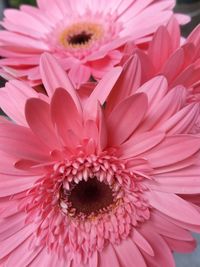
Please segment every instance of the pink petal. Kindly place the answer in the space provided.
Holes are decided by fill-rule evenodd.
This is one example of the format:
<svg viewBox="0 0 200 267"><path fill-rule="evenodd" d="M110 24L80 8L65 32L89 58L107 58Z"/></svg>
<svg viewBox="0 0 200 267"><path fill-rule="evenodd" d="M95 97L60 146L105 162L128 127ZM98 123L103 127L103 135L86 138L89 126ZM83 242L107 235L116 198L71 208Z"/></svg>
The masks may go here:
<svg viewBox="0 0 200 267"><path fill-rule="evenodd" d="M138 230L134 229L132 236L132 238L136 245L143 250L148 254L151 256L154 256L154 252L151 246L145 238Z"/></svg>
<svg viewBox="0 0 200 267"><path fill-rule="evenodd" d="M182 241L181 239L181 241L165 237L165 240L169 246L172 250L177 252L178 253L191 253L197 248L197 244L196 240L193 239L193 241Z"/></svg>
<svg viewBox="0 0 200 267"><path fill-rule="evenodd" d="M32 131L38 136L40 140L53 150L54 149L58 148L59 146L54 128L53 127L52 120L51 122L50 108L49 104L48 104L42 100L36 98L32 98L27 101L25 111L27 121Z"/></svg>
<svg viewBox="0 0 200 267"><path fill-rule="evenodd" d="M154 102L155 106L154 109L152 108L149 109L145 119L142 125L138 129L137 133L156 129L160 129L160 125L163 123L179 110L181 106L185 103L186 93L186 89L181 86L177 86L177 87L170 91L166 96L162 98L162 100L158 102ZM172 100L176 99L176 101Z"/></svg>
<svg viewBox="0 0 200 267"><path fill-rule="evenodd" d="M166 94L167 94L168 90L168 84L167 79L163 76L156 76L156 77L151 79L142 85L138 90L138 92L141 92L145 93L148 97L148 113L149 113L155 110L160 102L160 100L161 102Z"/></svg>
<svg viewBox="0 0 200 267"><path fill-rule="evenodd" d="M40 246L36 247L35 249L31 249L29 248L32 241L33 237L29 237L14 250L9 256L6 262L6 265L9 266L21 267L24 266L33 266L32 263L32 262L38 255L42 249Z"/></svg>
<svg viewBox="0 0 200 267"><path fill-rule="evenodd" d="M191 241L193 240L192 234L187 230L186 230L179 226L171 222L165 218L161 216L160 216L159 212L152 212L151 217L151 221L149 224L151 227L153 232L153 229L156 229L156 232L165 237L168 237L174 239L174 240Z"/></svg>
<svg viewBox="0 0 200 267"><path fill-rule="evenodd" d="M177 195L168 193L156 192L150 191L152 192L147 192L145 193L148 198L150 204L156 209L157 209L168 216L177 220L182 221L186 223L193 224L198 224L200 220L200 213L190 204L179 197Z"/></svg>
<svg viewBox="0 0 200 267"><path fill-rule="evenodd" d="M7 173L6 175L0 174L0 189L1 187L0 193L0 197L10 196L23 192L23 191L31 189L34 186L35 182L42 176L29 175L31 176L23 176L23 172L21 175L22 176L9 176L9 180Z"/></svg>
<svg viewBox="0 0 200 267"><path fill-rule="evenodd" d="M67 130L71 130L75 133L81 138L80 134L81 134L82 130L81 126L82 124L81 117L73 100L73 99L69 93L65 90L60 88L56 90L52 98L51 103L51 108L50 106L51 111L52 121L54 124L59 133L63 140L67 145L70 141L66 134Z"/></svg>
<svg viewBox="0 0 200 267"><path fill-rule="evenodd" d="M65 88L65 89L71 96L74 102L79 110L81 109L78 97L70 81L65 72L61 67L55 58L49 54L46 53L41 56L40 71L43 82L49 96L51 97L57 88Z"/></svg>
<svg viewBox="0 0 200 267"><path fill-rule="evenodd" d="M123 240L120 245L115 245L114 248L116 252L120 262L122 263L122 266L126 266L139 267L137 266L143 267L147 267L146 263L145 263L144 259L136 245L129 239L125 239L127 240Z"/></svg>
<svg viewBox="0 0 200 267"><path fill-rule="evenodd" d="M123 68L122 72L117 82L109 95L106 107L106 112L109 113L113 110L114 107L118 104L124 99L129 96L136 91L141 83L141 64L139 59L137 55L134 55L136 56L130 58L126 63ZM127 88L124 91L123 88ZM126 78L129 77L128 79Z"/></svg>
<svg viewBox="0 0 200 267"><path fill-rule="evenodd" d="M82 63L76 63L78 64L73 64L70 69L68 74L70 79L73 81L75 87L79 88L82 83L85 83L89 81L91 75L91 71L89 67L81 64Z"/></svg>
<svg viewBox="0 0 200 267"><path fill-rule="evenodd" d="M107 120L107 125L110 138L109 143L111 145L118 145L124 142L134 131L138 126L143 118L146 112L147 106L147 98L145 94L141 93L140 94L136 94L127 98L115 107L109 116Z"/></svg>
<svg viewBox="0 0 200 267"><path fill-rule="evenodd" d="M26 226L19 231L15 233L16 234L12 236L2 242L1 240L0 245L1 249L0 252L0 258L2 258L4 257L14 250L30 236L31 236L35 229L35 228L32 224Z"/></svg>
<svg viewBox="0 0 200 267"><path fill-rule="evenodd" d="M146 225L142 227L141 232L142 234L147 240L151 245L155 254L154 258L150 256L144 252L142 252L148 264L148 266L157 267L165 266L168 267L175 267L175 263L170 249L167 244L164 240L163 238L150 228L149 228L147 224Z"/></svg>
<svg viewBox="0 0 200 267"><path fill-rule="evenodd" d="M148 182L151 189L160 191L165 192L180 194L198 194L200 190L200 180L199 178L200 166L192 166L185 168L182 170L161 174L156 175L155 180L155 182Z"/></svg>
<svg viewBox="0 0 200 267"><path fill-rule="evenodd" d="M153 147L160 143L164 138L165 136L165 134L161 132L151 131L152 132L147 132L139 134L135 136L134 135L130 138L124 143L120 146L120 150L121 150L123 154L121 157L122 158L128 158L137 156L149 150Z"/></svg>
<svg viewBox="0 0 200 267"><path fill-rule="evenodd" d="M161 26L157 31L154 36L150 45L148 50L148 54L151 59L156 71L159 71L167 60L172 51L171 42L169 34L167 30L164 26Z"/></svg>
<svg viewBox="0 0 200 267"><path fill-rule="evenodd" d="M110 244L105 247L103 251L99 253L99 266L108 267L113 266L118 267L122 267L122 266L119 261L115 251L112 245Z"/></svg>
<svg viewBox="0 0 200 267"><path fill-rule="evenodd" d="M188 105L175 114L160 126L160 130L162 130L169 133L170 135L179 134L183 134L190 133L196 122L199 115L200 107L200 105L195 103L193 104Z"/></svg>
<svg viewBox="0 0 200 267"><path fill-rule="evenodd" d="M89 97L85 103L84 109L86 114L88 114L86 116L92 117L96 115L98 101L102 105L104 104L108 96L117 80L122 70L122 68L120 67L116 67L106 74L102 79L97 85L96 87Z"/></svg>
<svg viewBox="0 0 200 267"><path fill-rule="evenodd" d="M36 53L36 52L40 53L44 51L48 51L49 49L48 45L45 42L37 40L27 36L18 34L13 32L3 31L1 31L0 34L0 39L1 45L2 43L4 47L9 46L13 46L15 47L15 51L17 51L19 52L23 50L24 52L31 53Z"/></svg>
<svg viewBox="0 0 200 267"><path fill-rule="evenodd" d="M1 107L8 116L12 119L19 124L26 126L27 126L27 123L24 115L25 105L26 100L31 97L37 97L38 95L32 88L27 85L26 84L16 80L13 80L8 83L6 83L6 86L0 90L0 103Z"/></svg>
<svg viewBox="0 0 200 267"><path fill-rule="evenodd" d="M168 136L163 142L153 149L145 154L145 156L150 162L153 168L156 168L172 164L175 164L188 158L193 155L198 151L199 151L200 145L200 138L196 136L184 135L176 135L174 136ZM183 147L183 143L184 145L184 149L182 149Z"/></svg>
<svg viewBox="0 0 200 267"><path fill-rule="evenodd" d="M103 151L105 147L106 149L108 139L106 123L103 111L101 107L99 106L98 112L99 122L99 143L98 141L100 151Z"/></svg>
<svg viewBox="0 0 200 267"><path fill-rule="evenodd" d="M0 131L0 149L5 152L19 158L24 158L32 160L41 161L41 162L48 161L50 160L48 148L42 143L32 134L30 130L24 127L16 125L9 123L3 123L5 124L1 124Z"/></svg>

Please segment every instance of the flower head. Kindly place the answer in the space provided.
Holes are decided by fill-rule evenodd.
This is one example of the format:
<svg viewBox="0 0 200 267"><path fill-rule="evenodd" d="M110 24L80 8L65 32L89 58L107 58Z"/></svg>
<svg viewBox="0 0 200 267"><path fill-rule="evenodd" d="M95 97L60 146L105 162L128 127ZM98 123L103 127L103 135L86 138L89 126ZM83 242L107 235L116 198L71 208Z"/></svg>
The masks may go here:
<svg viewBox="0 0 200 267"><path fill-rule="evenodd" d="M22 6L20 10L6 10L4 20L2 24L6 30L0 32L0 55L6 59L0 61L6 76L14 76L22 79L26 78L35 85L41 82L41 77L38 68L40 56L45 50L57 57L65 70L69 73L70 78L76 86L88 81L91 76L97 79L101 78L107 71L120 62L123 54L123 47L128 40L140 44L151 41L151 36L159 26L167 23L173 14L172 10L176 1L171 0L165 1L154 0L152 1L136 1L132 0L128 1L93 1L38 0L38 7ZM189 19L179 14L178 18L181 23L185 23ZM148 18L148 24L145 22Z"/></svg>
<svg viewBox="0 0 200 267"><path fill-rule="evenodd" d="M128 52L128 56L126 55L123 60L124 64L124 69L119 82L112 91L107 102L108 109L112 109L116 104L132 94L140 91L142 86L146 88L146 83L160 75L164 76L167 81L167 90L169 91L178 86L182 87L183 85L186 90L186 96L183 104L186 108L190 103L199 103L200 101L200 43L200 27L195 28L188 38L181 45L181 39L179 26L176 20L172 19L166 27L162 26L158 29L153 37L152 42L150 42L148 50L144 53L141 49L131 48ZM200 114L199 117L191 131L191 133L200 133ZM157 99L161 96L156 92L153 97ZM126 88L126 90L120 90L120 86ZM127 75L131 78L127 80ZM158 82L157 86L161 86Z"/></svg>
<svg viewBox="0 0 200 267"><path fill-rule="evenodd" d="M200 27L198 26L194 29L192 33L188 36L186 40L182 41L180 33L180 28L176 20L177 19L172 18L168 24L168 25L159 27L159 28L154 35L146 55L141 51L142 50L138 51L138 55L141 60L144 64L144 73L147 75L142 77L147 80L159 74L163 75L167 78L169 83L169 87L172 88L177 85L183 85L190 90L196 90L199 86L200 62L200 52L199 54L200 46Z"/></svg>
<svg viewBox="0 0 200 267"><path fill-rule="evenodd" d="M1 175L0 188L0 248L0 263L7 266L80 266L104 267L112 265L117 267L134 265L139 267L174 266L171 250L187 252L195 247L195 241L187 230L200 231L200 214L196 205L182 197L199 193L199 160L200 138L187 133L196 120L195 114L199 113L199 104L190 103L187 108L182 105L186 96L186 89L180 86L168 91L166 80L162 75L151 80L138 90L138 92L127 97L109 110L106 101L114 86L122 86L121 68L115 68L101 80L89 98L82 101L57 62L50 55L43 55L41 61L41 75L49 97L27 89L27 85L17 81L11 81L1 93L4 110L10 109L9 115L16 123L2 119L0 130L0 154L1 158L0 171ZM14 100L17 93L19 105L14 105ZM13 93L11 103L9 93ZM176 97L177 101L172 101Z"/></svg>

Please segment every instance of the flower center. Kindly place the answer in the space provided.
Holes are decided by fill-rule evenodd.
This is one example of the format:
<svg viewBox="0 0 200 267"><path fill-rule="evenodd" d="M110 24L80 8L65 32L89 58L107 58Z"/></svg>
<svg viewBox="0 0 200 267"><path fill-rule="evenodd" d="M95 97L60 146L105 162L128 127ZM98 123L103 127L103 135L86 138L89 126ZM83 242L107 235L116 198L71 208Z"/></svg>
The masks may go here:
<svg viewBox="0 0 200 267"><path fill-rule="evenodd" d="M60 42L64 47L69 48L84 48L89 46L95 41L100 39L103 35L103 30L101 24L83 22L81 23L77 23L70 26L62 32L61 36L60 37Z"/></svg>
<svg viewBox="0 0 200 267"><path fill-rule="evenodd" d="M86 181L81 181L77 184L73 184L69 190L66 190L63 185L60 190L60 205L62 210L66 213L66 208L68 214L72 216L78 215L82 215L87 217L91 215L96 215L100 212L107 211L108 207L112 205L114 201L113 192L111 188L107 183L101 182L95 177L89 179Z"/></svg>
<svg viewBox="0 0 200 267"><path fill-rule="evenodd" d="M90 33L88 33L84 31L81 32L72 36L69 36L68 41L69 44L74 45L79 45L84 44L90 41L92 37L92 34Z"/></svg>

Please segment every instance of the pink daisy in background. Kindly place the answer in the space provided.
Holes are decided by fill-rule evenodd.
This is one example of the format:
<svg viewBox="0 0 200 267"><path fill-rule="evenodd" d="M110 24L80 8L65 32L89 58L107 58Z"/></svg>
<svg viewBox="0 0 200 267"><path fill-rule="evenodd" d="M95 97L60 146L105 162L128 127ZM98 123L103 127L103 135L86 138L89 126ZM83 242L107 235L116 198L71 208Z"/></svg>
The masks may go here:
<svg viewBox="0 0 200 267"><path fill-rule="evenodd" d="M155 34L151 43L146 57L142 51L139 54L141 65L146 67L143 68L144 72L144 79L148 80L154 76L160 74L164 75L167 79L169 84L170 89L178 85L183 85L187 90L187 96L185 104L186 105L193 102L200 102L200 26L197 26L182 45L180 45L181 38L180 33L180 29L178 23L173 19L167 27L161 26ZM200 116L192 131L200 133Z"/></svg>
<svg viewBox="0 0 200 267"><path fill-rule="evenodd" d="M123 75L121 75L121 80L112 91L107 102L108 109L113 109L116 103L135 93L140 91L140 87L154 77L161 75L166 78L167 87L169 91L176 86L183 86L187 89L186 94L185 101L181 103L182 107L187 106L191 103L200 103L200 26L196 27L186 40L184 40L182 45L181 43L180 27L175 19L171 19L168 25L159 27L153 37L152 42L150 42L148 50L145 52L133 46L126 45L129 47L128 52L123 59L124 66ZM199 118L190 130L192 132L200 133L200 114ZM161 96L156 92L153 98L158 98ZM126 90L119 90L120 87L126 88ZM87 91L88 95L91 93L91 89ZM179 99L174 99L175 103ZM129 80L126 79L130 76Z"/></svg>
<svg viewBox="0 0 200 267"><path fill-rule="evenodd" d="M152 35L160 25L165 25L173 15L174 0L166 0L162 1L156 0L133 0L97 1L93 0L83 1L75 0L71 1L59 0L37 0L38 7L34 7L23 5L20 10L8 9L4 12L5 16L2 26L6 29L0 32L0 55L6 59L0 61L4 74L7 73L6 77L13 76L22 79L28 79L31 84L40 84L41 78L38 66L40 57L43 52L47 51L52 54L58 59L62 66L68 73L71 80L78 88L80 84L88 81L91 76L96 79L102 78L105 73L111 68L119 63L122 57L125 43L130 41L140 45L150 41ZM182 15L176 15L180 23L186 23L189 17Z"/></svg>
<svg viewBox="0 0 200 267"><path fill-rule="evenodd" d="M172 251L189 252L195 248L195 241L189 231L200 232L200 212L195 203L186 201L187 197L200 193L199 187L200 181L198 174L200 169L199 162L200 136L188 134L195 123L199 112L200 104L191 102L186 108L181 104L185 102L187 91L182 85L168 90L167 80L162 76L155 77L146 83L134 93L120 100L120 94L114 98L113 90L118 86L121 92L125 91L123 87L131 80L129 75L126 80L120 67L115 68L100 81L89 98L82 101L65 73L53 57L47 54L41 57L41 77L48 96L29 90L28 86L19 81L10 81L2 91L0 99L4 99L4 110L10 109L9 116L15 123L2 118L0 130L0 171L1 175L0 188L0 266L25 266L106 267L110 266L121 267L148 267L175 266ZM12 94L12 101L4 95Z"/></svg>
<svg viewBox="0 0 200 267"><path fill-rule="evenodd" d="M187 39L181 42L180 28L177 20L173 18L170 21L167 26L162 26L157 30L152 39L152 42L149 43L149 47L146 53L140 50L136 50L141 62L142 68L142 83L159 74L164 75L167 79L169 83L170 88L180 84L195 92L200 85L200 26L197 26L187 38Z"/></svg>

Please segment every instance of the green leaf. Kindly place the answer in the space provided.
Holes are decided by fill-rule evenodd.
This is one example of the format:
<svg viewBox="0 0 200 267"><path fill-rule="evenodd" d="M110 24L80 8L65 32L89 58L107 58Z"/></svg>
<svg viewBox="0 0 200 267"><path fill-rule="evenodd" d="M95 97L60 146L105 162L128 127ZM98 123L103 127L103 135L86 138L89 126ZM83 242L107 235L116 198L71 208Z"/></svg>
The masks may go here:
<svg viewBox="0 0 200 267"><path fill-rule="evenodd" d="M36 4L36 0L10 0L10 5L13 7L18 7L23 4L37 5Z"/></svg>

